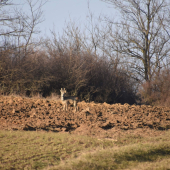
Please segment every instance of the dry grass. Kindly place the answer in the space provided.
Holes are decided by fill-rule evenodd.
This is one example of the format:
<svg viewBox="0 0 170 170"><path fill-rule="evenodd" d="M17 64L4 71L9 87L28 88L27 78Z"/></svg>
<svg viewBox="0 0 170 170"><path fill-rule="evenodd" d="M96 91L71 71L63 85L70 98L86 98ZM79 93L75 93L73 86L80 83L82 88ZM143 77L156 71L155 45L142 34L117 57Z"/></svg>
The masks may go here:
<svg viewBox="0 0 170 170"><path fill-rule="evenodd" d="M57 169L64 170L80 170L78 169L84 170L91 169L95 170L120 169L125 169L146 170L151 170L156 169L156 170L160 169L161 170L170 169L170 144L169 140L170 138L169 136L170 132L163 137L159 138L150 138L149 141L144 141L144 139L138 143L129 144L125 145L118 145L111 148L107 148L102 150L96 150L96 151L92 153L82 154L80 158L71 160L72 161L65 162L57 166L50 169L57 170Z"/></svg>
<svg viewBox="0 0 170 170"><path fill-rule="evenodd" d="M47 166L52 166L57 165L63 161L72 158L78 157L81 153L81 152L93 150L97 149L99 147L112 147L113 143L108 141L103 144L103 142L90 137L78 136L66 134L53 133L41 132L35 132L5 131L0 131L0 169L41 169Z"/></svg>
<svg viewBox="0 0 170 170"><path fill-rule="evenodd" d="M163 169L170 169L170 133L169 131L162 136L149 138L146 139L139 136L124 137L119 139L119 141L102 139L104 140L99 140L95 138L84 136L73 135L61 133L34 132L8 131L0 131L0 169L8 169L12 170L25 169L58 169L65 170L69 169L80 170L95 169L93 170L106 169Z"/></svg>

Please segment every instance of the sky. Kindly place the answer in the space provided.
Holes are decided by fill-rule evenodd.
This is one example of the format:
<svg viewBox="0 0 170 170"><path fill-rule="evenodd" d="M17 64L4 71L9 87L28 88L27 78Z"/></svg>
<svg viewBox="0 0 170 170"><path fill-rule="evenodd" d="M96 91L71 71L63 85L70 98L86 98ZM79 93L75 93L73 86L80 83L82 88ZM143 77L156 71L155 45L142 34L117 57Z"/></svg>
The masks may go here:
<svg viewBox="0 0 170 170"><path fill-rule="evenodd" d="M45 19L43 23L41 23L38 27L40 28L42 37L43 35L47 36L51 35L50 30L55 30L56 33L60 33L61 34L63 30L70 21L74 21L76 25L84 25L87 21L87 15L89 14L89 10L93 13L95 17L97 17L101 14L104 15L111 16L115 15L115 9L113 8L108 4L99 0L49 0L43 7L43 18ZM89 3L89 9L88 8L88 1ZM16 1L20 1L18 0L13 0Z"/></svg>
<svg viewBox="0 0 170 170"><path fill-rule="evenodd" d="M100 16L109 16L114 18L117 17L117 13L113 7L109 4L100 0L41 0L43 1L47 1L42 8L43 12L43 17L44 21L38 25L38 29L41 31L40 36L49 36L51 35L51 31L56 31L54 32L61 35L63 31L63 30L70 22L74 22L76 26L80 27L81 28L88 23L88 19L89 11L93 14L94 18L98 18ZM28 1L32 1L34 3L37 1L42 1L40 0L8 0L6 1L11 2L14 4L18 4L12 6L13 8L12 9L16 8L20 9L26 13L30 13L30 9L27 3L24 2ZM7 11L11 11L11 6L7 5L9 6L6 6Z"/></svg>

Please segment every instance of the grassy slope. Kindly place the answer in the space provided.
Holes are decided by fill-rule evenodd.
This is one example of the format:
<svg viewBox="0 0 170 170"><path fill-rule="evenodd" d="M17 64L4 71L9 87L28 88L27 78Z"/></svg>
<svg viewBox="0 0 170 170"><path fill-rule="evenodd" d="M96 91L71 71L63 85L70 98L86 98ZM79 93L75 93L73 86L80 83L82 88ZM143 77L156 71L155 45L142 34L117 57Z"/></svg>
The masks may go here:
<svg viewBox="0 0 170 170"><path fill-rule="evenodd" d="M145 139L138 136L128 136L121 138L117 141L111 140L98 140L97 138L93 138L85 136L72 135L68 134L40 132L3 131L0 131L0 169L42 169L78 169L76 170L85 169L131 169L170 169L170 131L159 137Z"/></svg>

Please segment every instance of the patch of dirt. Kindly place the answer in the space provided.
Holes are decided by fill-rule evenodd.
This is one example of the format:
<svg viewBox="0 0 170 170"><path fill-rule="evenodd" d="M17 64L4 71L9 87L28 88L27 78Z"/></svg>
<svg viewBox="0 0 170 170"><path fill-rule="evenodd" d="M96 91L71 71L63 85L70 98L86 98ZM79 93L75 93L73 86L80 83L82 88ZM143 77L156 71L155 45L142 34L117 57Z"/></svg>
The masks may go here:
<svg viewBox="0 0 170 170"><path fill-rule="evenodd" d="M126 104L122 105L120 104L116 104L110 105L106 103L101 104L97 104L93 102L89 103L81 102L77 103L79 108L77 112L74 112L74 106L69 106L67 112L63 111L62 105L59 101L53 100L39 99L18 97L8 96L0 96L0 129L7 130L21 130L30 131L41 130L57 132L67 132L77 134L93 136L101 138L117 138L125 134L133 134L149 136L155 136L163 133L170 128L170 107L153 107L145 105L132 105Z"/></svg>

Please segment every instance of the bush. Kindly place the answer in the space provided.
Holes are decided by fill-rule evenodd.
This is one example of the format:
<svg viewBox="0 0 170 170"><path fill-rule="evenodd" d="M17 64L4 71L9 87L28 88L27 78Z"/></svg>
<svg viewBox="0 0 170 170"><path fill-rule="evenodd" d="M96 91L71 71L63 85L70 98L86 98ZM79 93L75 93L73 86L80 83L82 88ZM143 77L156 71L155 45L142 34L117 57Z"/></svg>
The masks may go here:
<svg viewBox="0 0 170 170"><path fill-rule="evenodd" d="M67 89L69 95L77 95L82 100L89 101L113 103L127 103L131 104L135 103L134 83L128 75L126 71L118 67L116 61L111 63L107 57L94 54L94 53L83 49L80 45L80 47L75 46L74 43L68 41L57 41L55 38L55 41L50 40L46 42L45 47L40 49L36 51L36 50L30 47L29 51L26 55L23 48L18 51L16 47L8 47L8 49L1 50L0 55L1 70L0 71L0 89L2 94L13 94L11 93L26 95L30 96L37 95L38 92L44 97L48 96L54 92L60 94L59 90L63 87Z"/></svg>
<svg viewBox="0 0 170 170"><path fill-rule="evenodd" d="M156 105L169 106L170 104L170 69L165 69L155 75L152 80L153 81L147 82L146 82L143 84L142 85L140 92L142 99L144 103L152 105Z"/></svg>

